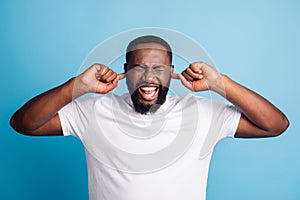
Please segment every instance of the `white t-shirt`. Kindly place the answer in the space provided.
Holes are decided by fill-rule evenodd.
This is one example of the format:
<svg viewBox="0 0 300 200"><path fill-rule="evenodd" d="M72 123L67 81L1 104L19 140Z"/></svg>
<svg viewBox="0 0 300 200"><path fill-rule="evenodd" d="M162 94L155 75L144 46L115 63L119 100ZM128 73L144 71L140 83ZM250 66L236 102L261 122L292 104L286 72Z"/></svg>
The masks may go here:
<svg viewBox="0 0 300 200"><path fill-rule="evenodd" d="M192 200L204 200L206 196L206 188L209 164L214 146L221 138L234 136L240 117L240 111L232 105L228 105L223 102L193 95L188 95L183 98L168 95L166 102L153 114L142 115L134 111L129 93L119 96L110 93L103 96L98 94L76 99L60 110L59 115L64 135L72 135L80 139L84 145L87 159L89 191L89 199L94 200L164 200L168 199L177 200L187 199Z"/></svg>

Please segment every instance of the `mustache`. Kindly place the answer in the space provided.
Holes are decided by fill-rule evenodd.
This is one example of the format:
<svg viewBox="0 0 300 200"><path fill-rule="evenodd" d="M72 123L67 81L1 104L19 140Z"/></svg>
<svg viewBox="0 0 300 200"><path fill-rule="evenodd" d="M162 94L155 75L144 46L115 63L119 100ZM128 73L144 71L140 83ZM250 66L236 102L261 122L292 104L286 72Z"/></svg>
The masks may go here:
<svg viewBox="0 0 300 200"><path fill-rule="evenodd" d="M152 82L143 81L136 84L136 89L144 85L154 85L163 86L159 80L158 83Z"/></svg>

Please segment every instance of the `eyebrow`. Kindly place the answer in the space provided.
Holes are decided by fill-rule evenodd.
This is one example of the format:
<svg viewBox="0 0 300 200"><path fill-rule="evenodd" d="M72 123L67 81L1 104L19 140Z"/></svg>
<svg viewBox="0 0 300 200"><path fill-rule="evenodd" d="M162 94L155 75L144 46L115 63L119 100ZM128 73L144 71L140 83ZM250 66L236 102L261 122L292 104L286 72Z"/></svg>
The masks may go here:
<svg viewBox="0 0 300 200"><path fill-rule="evenodd" d="M157 64L156 64L152 66L150 66L142 64L134 64L131 66L136 67L136 66L141 67L166 67L171 65Z"/></svg>

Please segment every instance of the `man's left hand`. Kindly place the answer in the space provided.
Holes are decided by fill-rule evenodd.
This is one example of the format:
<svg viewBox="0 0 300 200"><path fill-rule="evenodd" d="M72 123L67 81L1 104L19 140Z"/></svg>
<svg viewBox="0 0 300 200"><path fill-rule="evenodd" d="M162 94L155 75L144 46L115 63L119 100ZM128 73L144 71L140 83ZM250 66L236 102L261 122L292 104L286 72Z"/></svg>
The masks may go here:
<svg viewBox="0 0 300 200"><path fill-rule="evenodd" d="M183 85L192 91L195 92L210 90L218 91L219 89L223 87L221 79L221 74L216 70L214 68L203 62L197 62L190 64L188 68L187 68L180 74L172 74L172 78L180 79Z"/></svg>

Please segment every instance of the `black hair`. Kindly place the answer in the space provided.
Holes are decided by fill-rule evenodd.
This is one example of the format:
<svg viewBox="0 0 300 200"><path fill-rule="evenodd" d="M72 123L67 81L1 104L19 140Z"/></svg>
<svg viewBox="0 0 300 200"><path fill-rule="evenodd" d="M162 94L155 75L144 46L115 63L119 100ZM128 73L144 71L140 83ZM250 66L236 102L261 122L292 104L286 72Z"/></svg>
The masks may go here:
<svg viewBox="0 0 300 200"><path fill-rule="evenodd" d="M170 61L171 64L172 62L172 50L169 44L163 39L157 36L151 35L145 35L147 36L142 36L135 39L130 42L127 47L126 52L126 64L129 61L133 51L137 49L133 48L140 44L149 43L156 43L161 45L167 49L167 53L169 57Z"/></svg>

